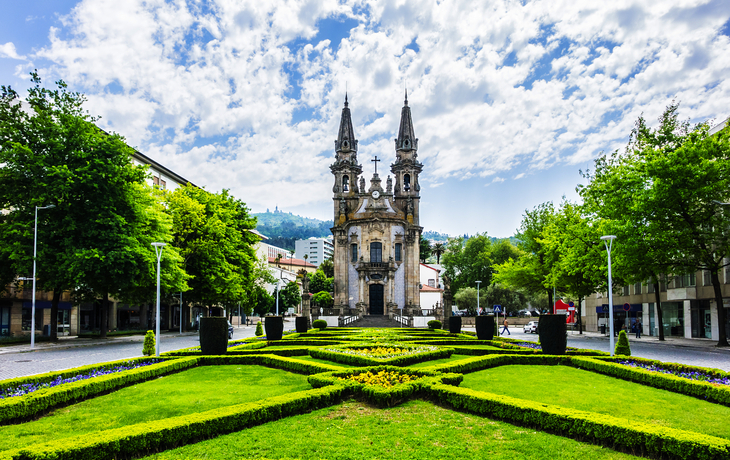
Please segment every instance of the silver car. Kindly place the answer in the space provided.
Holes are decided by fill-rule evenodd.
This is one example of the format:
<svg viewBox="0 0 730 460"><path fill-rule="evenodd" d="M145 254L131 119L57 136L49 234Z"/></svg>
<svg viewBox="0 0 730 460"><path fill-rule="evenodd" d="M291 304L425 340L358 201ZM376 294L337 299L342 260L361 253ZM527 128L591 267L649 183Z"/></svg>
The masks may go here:
<svg viewBox="0 0 730 460"><path fill-rule="evenodd" d="M530 321L526 325L525 324L523 329L524 333L537 333L538 322L536 321Z"/></svg>

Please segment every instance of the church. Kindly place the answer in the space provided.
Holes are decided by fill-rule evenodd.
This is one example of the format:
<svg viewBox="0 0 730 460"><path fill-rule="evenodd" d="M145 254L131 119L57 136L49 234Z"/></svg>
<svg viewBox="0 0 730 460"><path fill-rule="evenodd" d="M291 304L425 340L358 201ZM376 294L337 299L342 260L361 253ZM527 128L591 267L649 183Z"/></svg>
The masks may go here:
<svg viewBox="0 0 730 460"><path fill-rule="evenodd" d="M371 160L376 166L368 187L357 157L358 142L355 137L346 95L335 147L336 157L330 168L333 175L334 226L332 230L334 238L334 308L360 315L391 315L401 313L407 316L420 309L419 290L419 244L422 228L419 224L419 176L423 166L417 159L418 140L415 136L407 95L402 109L398 136L395 140L395 157L384 185L378 173L378 162L383 161L376 156Z"/></svg>

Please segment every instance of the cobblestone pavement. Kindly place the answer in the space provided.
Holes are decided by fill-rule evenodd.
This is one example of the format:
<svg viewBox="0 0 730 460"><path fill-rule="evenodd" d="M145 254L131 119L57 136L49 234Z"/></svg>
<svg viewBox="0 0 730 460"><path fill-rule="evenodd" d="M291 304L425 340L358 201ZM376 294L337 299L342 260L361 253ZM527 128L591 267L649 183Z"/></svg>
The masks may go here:
<svg viewBox="0 0 730 460"><path fill-rule="evenodd" d="M38 343L35 351L29 351L29 344L0 347L0 380L72 368L74 367L142 356L143 336L109 338L103 341L98 339L61 339L58 344ZM165 352L199 345L198 333L163 333L160 343L160 351ZM255 326L244 326L239 328L234 326L234 339L253 337L255 333Z"/></svg>

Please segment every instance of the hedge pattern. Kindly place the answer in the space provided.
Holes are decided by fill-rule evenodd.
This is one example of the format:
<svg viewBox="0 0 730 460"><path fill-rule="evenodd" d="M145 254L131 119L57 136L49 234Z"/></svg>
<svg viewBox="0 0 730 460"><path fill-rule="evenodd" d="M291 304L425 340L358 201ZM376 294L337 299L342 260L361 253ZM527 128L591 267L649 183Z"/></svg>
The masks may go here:
<svg viewBox="0 0 730 460"><path fill-rule="evenodd" d="M534 427L553 433L595 443L618 450L658 458L711 460L730 459L730 440L707 435L644 423L634 422L625 419L551 405L441 384L435 384L424 389L433 399L459 410L490 417L525 426Z"/></svg>
<svg viewBox="0 0 730 460"><path fill-rule="evenodd" d="M175 360L168 360L148 366L64 384L54 387L40 390L21 396L7 398L0 400L0 424L24 420L38 415L53 408L90 398L125 386L189 368L198 364L198 358L182 358ZM78 374L81 367L71 375ZM2 384L7 385L7 381ZM16 381L21 379L12 379Z"/></svg>
<svg viewBox="0 0 730 460"><path fill-rule="evenodd" d="M314 358L327 360L355 366L369 366L378 365L405 366L430 360L446 358L450 357L454 350L453 348L448 348L443 347L432 351L423 351L416 354L403 356L398 356L386 359L369 358L363 356L351 355L323 349L311 348L308 353ZM365 348L365 346L360 347L338 347L344 349L352 349ZM372 346L378 346L374 344Z"/></svg>

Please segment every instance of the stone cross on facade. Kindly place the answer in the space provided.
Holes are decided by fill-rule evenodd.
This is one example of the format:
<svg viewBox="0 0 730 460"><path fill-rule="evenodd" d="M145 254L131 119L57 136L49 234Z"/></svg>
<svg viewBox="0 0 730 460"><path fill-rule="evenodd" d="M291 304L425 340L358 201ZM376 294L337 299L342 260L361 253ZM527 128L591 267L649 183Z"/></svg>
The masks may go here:
<svg viewBox="0 0 730 460"><path fill-rule="evenodd" d="M378 159L376 155L373 160L371 160L375 165L375 174L377 174L377 162L378 162L382 161Z"/></svg>

